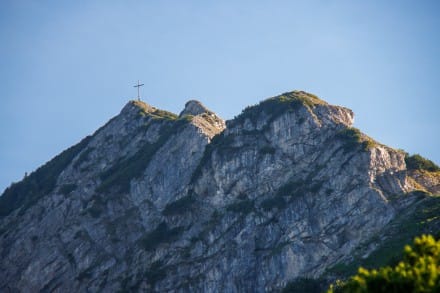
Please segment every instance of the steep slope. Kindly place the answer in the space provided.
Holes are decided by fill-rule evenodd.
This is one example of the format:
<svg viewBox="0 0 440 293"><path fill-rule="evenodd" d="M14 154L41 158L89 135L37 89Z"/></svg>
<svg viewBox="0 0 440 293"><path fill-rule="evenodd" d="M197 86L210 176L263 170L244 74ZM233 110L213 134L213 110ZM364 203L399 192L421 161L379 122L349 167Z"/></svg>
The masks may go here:
<svg viewBox="0 0 440 293"><path fill-rule="evenodd" d="M96 290L104 288L115 290L120 287L120 281L135 255L131 254L142 235L154 225L158 212L169 200L173 199L190 180L191 172L197 165L210 138L224 128L224 121L210 112L198 114L190 119L186 116L178 117L171 113L156 109L141 102L129 102L120 113L92 136L71 149L66 151L19 183L12 185L1 197L2 216L1 227L1 263L0 288L19 288L26 291L49 290L58 289L62 291L73 288L81 291L87 289ZM143 182L148 190L139 190L134 179L145 177L150 179ZM106 286L107 278L112 281ZM150 180L156 183L149 185Z"/></svg>
<svg viewBox="0 0 440 293"><path fill-rule="evenodd" d="M49 291L116 291L121 290L230 292L279 290L296 277L319 277L336 265L349 261L361 247L396 222L397 216L423 198L439 191L439 173L434 170L408 169L404 152L381 145L352 127L353 115L352 110L331 105L306 92L292 92L266 100L255 106L245 109L242 114L226 123L198 102L189 101L179 116L155 108L141 102L129 102L121 112L93 135L55 158L22 181L11 186L0 198L0 290ZM370 246L365 253L369 256L376 246ZM423 189L416 196L411 191Z"/></svg>

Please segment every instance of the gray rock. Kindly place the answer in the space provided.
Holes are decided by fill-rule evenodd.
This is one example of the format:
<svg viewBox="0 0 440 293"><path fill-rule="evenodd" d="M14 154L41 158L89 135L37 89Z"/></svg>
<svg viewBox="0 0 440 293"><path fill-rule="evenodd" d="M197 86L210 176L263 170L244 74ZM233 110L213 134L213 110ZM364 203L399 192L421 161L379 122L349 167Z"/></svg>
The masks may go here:
<svg viewBox="0 0 440 293"><path fill-rule="evenodd" d="M0 225L0 291L109 292L121 290L137 291L210 292L261 292L279 290L295 277L319 277L330 266L349 257L354 249L381 231L402 210L412 204L412 198L403 195L422 187L428 192L439 192L439 176L431 173L407 171L403 152L382 145L352 128L353 112L346 108L331 105L306 92L292 92L264 101L256 106L248 108L240 115L227 123L196 101L189 101L178 116L137 101L130 101L121 112L82 144L63 153L49 164L7 190L0 199L2 214Z"/></svg>
<svg viewBox="0 0 440 293"><path fill-rule="evenodd" d="M186 115L190 115L194 116L199 115L204 113L208 113L211 114L212 112L208 110L205 106L202 105L202 103L196 100L190 100L185 104L185 108L184 109L179 115L179 117L182 117Z"/></svg>

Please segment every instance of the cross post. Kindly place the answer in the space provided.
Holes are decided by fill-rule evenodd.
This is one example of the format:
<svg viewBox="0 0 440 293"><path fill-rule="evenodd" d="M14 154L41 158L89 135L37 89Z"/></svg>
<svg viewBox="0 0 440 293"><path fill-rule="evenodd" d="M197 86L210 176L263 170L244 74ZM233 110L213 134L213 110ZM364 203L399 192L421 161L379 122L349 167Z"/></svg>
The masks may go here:
<svg viewBox="0 0 440 293"><path fill-rule="evenodd" d="M138 89L142 86L144 86L144 84L140 84L139 80L138 79L137 85L133 86L137 88L137 98L139 102L140 100L140 89Z"/></svg>

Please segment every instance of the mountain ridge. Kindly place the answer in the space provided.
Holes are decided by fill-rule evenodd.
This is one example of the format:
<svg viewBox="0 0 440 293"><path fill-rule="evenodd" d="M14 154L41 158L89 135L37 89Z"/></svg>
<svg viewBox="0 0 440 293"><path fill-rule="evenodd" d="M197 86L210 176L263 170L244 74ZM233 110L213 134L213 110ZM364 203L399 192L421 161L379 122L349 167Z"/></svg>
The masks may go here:
<svg viewBox="0 0 440 293"><path fill-rule="evenodd" d="M280 290L291 280L301 277L317 278L325 275L327 270L341 262L348 261L356 249L395 222L396 217L422 197L438 202L431 194L439 194L440 174L437 169L420 168L428 163L381 144L352 127L354 115L350 109L331 105L313 95L299 90L264 100L257 105L246 108L241 114L226 122L197 101L189 101L179 115L158 109L139 101L131 101L112 119L92 135L47 163L22 181L9 187L0 198L0 239L2 260L0 288L59 291L68 288L78 291L123 290L146 291L253 291ZM406 162L411 162L417 168L409 169Z"/></svg>

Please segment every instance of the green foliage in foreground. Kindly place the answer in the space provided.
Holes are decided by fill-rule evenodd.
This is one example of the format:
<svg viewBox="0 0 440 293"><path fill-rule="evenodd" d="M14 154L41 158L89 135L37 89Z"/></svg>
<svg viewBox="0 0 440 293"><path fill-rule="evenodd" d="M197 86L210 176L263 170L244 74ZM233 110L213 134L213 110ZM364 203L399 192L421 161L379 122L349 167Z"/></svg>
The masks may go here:
<svg viewBox="0 0 440 293"><path fill-rule="evenodd" d="M440 171L440 167L438 166L433 162L417 154L410 156L407 154L405 157L405 161L408 170L424 170L432 172Z"/></svg>
<svg viewBox="0 0 440 293"><path fill-rule="evenodd" d="M386 266L377 270L373 269L369 270L363 268L359 268L358 273L347 281L338 281L329 288L328 292L440 292L440 241L436 241L432 235L423 235L420 237L416 237L412 247L408 245L404 247L404 254L403 261L399 262L395 267Z"/></svg>

